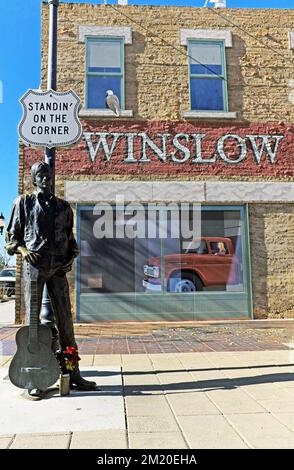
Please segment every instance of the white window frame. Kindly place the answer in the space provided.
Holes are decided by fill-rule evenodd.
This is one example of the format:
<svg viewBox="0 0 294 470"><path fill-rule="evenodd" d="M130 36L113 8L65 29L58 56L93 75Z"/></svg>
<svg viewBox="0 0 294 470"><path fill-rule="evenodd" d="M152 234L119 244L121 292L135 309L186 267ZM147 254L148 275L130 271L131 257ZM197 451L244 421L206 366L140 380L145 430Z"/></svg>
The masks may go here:
<svg viewBox="0 0 294 470"><path fill-rule="evenodd" d="M189 41L193 40L205 40L210 41L223 40L225 48L232 47L232 35L231 31L227 30L218 30L196 29L180 29L180 44L187 47L189 46ZM221 111L182 111L182 117L187 118L199 118L234 119L237 117L237 112ZM190 70L189 72L189 81L190 79Z"/></svg>
<svg viewBox="0 0 294 470"><path fill-rule="evenodd" d="M87 44L87 38L114 38L116 37L124 39L124 45L128 44L132 44L132 30L130 27L120 26L116 27L110 26L98 26L78 25L78 42L81 43ZM114 114L111 110L107 109L82 109L79 114L80 117L106 117L113 118ZM120 117L133 117L133 111L131 110L120 110Z"/></svg>

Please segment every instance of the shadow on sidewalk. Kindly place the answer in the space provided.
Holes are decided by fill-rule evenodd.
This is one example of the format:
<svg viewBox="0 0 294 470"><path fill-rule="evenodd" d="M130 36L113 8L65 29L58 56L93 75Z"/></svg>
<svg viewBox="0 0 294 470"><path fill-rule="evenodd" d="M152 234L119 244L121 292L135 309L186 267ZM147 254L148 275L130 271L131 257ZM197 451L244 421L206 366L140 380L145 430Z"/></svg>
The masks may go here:
<svg viewBox="0 0 294 470"><path fill-rule="evenodd" d="M294 381L294 372L292 373L277 373L235 378L223 378L199 380L195 380L187 382L169 383L161 384L123 385L124 395L146 395L161 391L165 393L186 393L194 391L199 391L226 390L232 390L243 386L267 384L272 383L280 383ZM189 372L215 371L235 369L249 369L245 367L228 367L224 368L220 368L180 370L173 371L167 370L140 372L123 372L122 376L131 376L160 373L162 374L175 372L179 374ZM102 386L102 390L99 394L116 394L122 387L114 386ZM86 377L90 377L96 374L96 377L100 375L99 371L85 371L82 375ZM254 368L274 367L276 366L254 366ZM119 372L115 373L111 372L112 376L120 374ZM102 373L107 376L107 371ZM294 385L293 387L293 395L294 393ZM280 365L277 367L283 367Z"/></svg>

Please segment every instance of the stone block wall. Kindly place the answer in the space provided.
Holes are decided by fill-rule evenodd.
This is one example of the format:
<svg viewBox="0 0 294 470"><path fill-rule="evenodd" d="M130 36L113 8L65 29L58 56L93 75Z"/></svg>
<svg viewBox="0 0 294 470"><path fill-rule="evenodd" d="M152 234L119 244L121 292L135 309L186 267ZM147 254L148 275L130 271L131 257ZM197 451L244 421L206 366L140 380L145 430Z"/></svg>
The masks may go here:
<svg viewBox="0 0 294 470"><path fill-rule="evenodd" d="M238 112L238 120L254 122L294 120L294 106L289 100L289 94L293 93L294 81L294 50L289 48L289 32L294 31L294 10L258 9L214 9L185 7L97 5L68 3L59 5L58 83L59 91L73 88L84 101L85 95L85 43L78 43L78 29L79 25L100 26L127 26L132 28L133 36L133 43L125 46L125 69L126 109L133 109L135 119L180 120L182 111L189 111L189 93L187 47L180 45L180 29L230 30L232 34L232 47L226 47L229 110ZM42 66L43 88L46 83L47 64L46 60L48 44L48 7L43 4L42 41Z"/></svg>
<svg viewBox="0 0 294 470"><path fill-rule="evenodd" d="M294 273L294 204L253 204L249 206L249 217L253 296L254 314L254 318L293 318L294 314L294 297L293 293Z"/></svg>

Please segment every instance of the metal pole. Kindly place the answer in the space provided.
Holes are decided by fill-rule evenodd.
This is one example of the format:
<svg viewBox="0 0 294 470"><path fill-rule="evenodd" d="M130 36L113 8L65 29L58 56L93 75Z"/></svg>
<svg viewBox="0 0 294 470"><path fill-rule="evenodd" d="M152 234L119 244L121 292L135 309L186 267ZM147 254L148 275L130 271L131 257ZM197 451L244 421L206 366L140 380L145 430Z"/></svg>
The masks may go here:
<svg viewBox="0 0 294 470"><path fill-rule="evenodd" d="M47 90L51 89L55 91L57 88L57 24L59 0L48 0L49 12L49 34L48 57ZM51 304L46 284L45 285L42 300L42 306L40 315L42 324L45 324L52 329L54 342L53 347L56 349L55 345L57 340L57 331L55 323L54 313ZM55 148L45 148L45 162L48 163L52 171L52 193L55 194Z"/></svg>
<svg viewBox="0 0 294 470"><path fill-rule="evenodd" d="M48 0L49 10L49 34L48 57L47 87L47 90L57 90L57 26L58 12L59 0ZM52 193L55 194L55 148L46 148L45 153L45 162L48 163L51 168L52 172Z"/></svg>

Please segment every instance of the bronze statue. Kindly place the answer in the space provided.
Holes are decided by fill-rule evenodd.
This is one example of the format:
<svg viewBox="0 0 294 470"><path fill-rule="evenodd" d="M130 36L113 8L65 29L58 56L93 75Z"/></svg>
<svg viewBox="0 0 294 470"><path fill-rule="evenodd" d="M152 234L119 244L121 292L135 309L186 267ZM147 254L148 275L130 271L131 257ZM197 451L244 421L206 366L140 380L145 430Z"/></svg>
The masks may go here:
<svg viewBox="0 0 294 470"><path fill-rule="evenodd" d="M6 250L10 255L21 254L24 261L24 293L26 312L26 322L30 324L30 319L35 318L39 321L43 291L45 283L47 287L54 313L59 336L60 350L56 352L56 346L52 346L58 360L60 367L64 372L65 356L61 356L64 351L72 353L72 365L69 369L71 387L80 390L97 390L96 383L85 380L81 376L77 361L78 355L74 333L68 284L66 274L71 270L73 262L79 252L77 244L73 234L73 215L70 205L65 200L55 197L51 192L51 186L52 174L49 165L43 162L33 164L31 171L32 180L36 189L33 193L20 196L16 199L6 233ZM28 394L32 397L41 398L43 390L28 387ZM33 336L30 342L36 341Z"/></svg>

